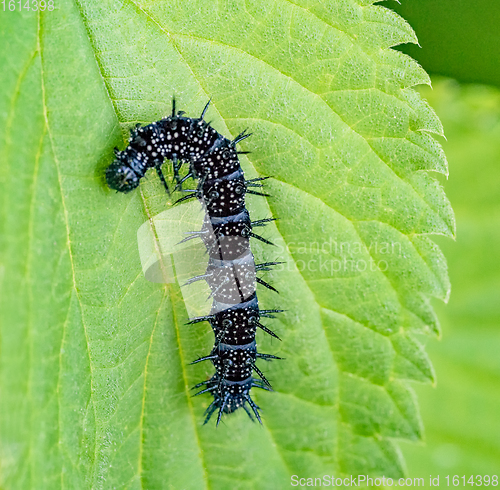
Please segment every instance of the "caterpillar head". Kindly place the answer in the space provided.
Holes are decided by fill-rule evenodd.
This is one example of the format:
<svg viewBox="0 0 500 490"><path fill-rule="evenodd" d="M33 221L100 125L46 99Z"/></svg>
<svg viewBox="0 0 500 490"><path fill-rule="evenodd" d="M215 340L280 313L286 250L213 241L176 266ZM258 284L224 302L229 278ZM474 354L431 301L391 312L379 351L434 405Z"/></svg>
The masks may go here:
<svg viewBox="0 0 500 490"><path fill-rule="evenodd" d="M139 186L140 178L132 168L131 162L128 161L129 159L125 152L116 152L117 159L106 169L106 179L109 187L117 191L127 193Z"/></svg>

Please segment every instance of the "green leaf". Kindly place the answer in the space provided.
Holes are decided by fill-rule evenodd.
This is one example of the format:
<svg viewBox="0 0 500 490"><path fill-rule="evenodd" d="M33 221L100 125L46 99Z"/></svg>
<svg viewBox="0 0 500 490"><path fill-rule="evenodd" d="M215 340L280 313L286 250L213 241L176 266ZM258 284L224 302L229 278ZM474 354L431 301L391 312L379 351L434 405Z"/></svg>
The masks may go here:
<svg viewBox="0 0 500 490"><path fill-rule="evenodd" d="M61 2L45 13L7 12L1 17L2 61L0 112L2 132L0 296L1 305L0 420L1 484L6 488L274 488L289 484L291 475L308 476L367 474L399 477L405 470L395 439L420 440L423 431L409 380L432 382L434 373L418 339L420 333L440 331L429 301L432 296L446 300L449 288L445 260L427 234L454 235L453 214L440 186L428 171L446 174L446 159L431 133L443 133L435 113L410 87L429 80L417 63L388 47L417 39L403 19L369 1L333 0L319 4L305 2L129 2ZM130 126L156 120L169 112L173 93L188 115L198 115L210 96L213 102L209 115L218 130L229 137L246 128L254 135L241 146L252 153L241 161L247 176L272 175L266 188L274 197L249 199L251 216L280 218L263 233L278 246L253 244L256 260L284 260L283 268L266 276L280 291L280 295L259 289L259 302L266 308L282 307L287 312L270 325L284 342L258 335L259 349L287 359L262 366L277 392L254 394L263 411L264 427L251 423L243 412L226 417L219 428L201 423L209 397L191 398L189 387L211 375L211 367L187 363L210 350L214 338L206 324L189 325L182 292L177 285L148 282L143 275L135 236L141 224L173 205L153 174L133 194L119 195L107 189L102 173L112 160L114 146L124 147Z"/></svg>

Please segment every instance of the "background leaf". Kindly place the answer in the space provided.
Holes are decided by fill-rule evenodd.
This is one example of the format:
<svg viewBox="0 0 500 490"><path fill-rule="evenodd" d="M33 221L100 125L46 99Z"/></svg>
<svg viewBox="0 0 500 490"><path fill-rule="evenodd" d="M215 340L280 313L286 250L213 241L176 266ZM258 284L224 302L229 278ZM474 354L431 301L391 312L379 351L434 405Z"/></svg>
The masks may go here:
<svg viewBox="0 0 500 490"><path fill-rule="evenodd" d="M430 74L452 77L463 83L482 83L500 86L500 53L498 49L498 31L497 27L500 22L500 4L486 0L478 0L471 2L464 0L420 0L416 1L408 0L397 2L393 0L388 0L381 3L394 10L406 19L419 35L419 46L409 45L398 48L418 61Z"/></svg>
<svg viewBox="0 0 500 490"><path fill-rule="evenodd" d="M368 1L333 0L319 4L280 2L129 2L61 2L54 11L41 14L11 12L2 17L3 66L0 114L5 132L2 139L1 345L0 376L2 418L0 422L2 485L13 488L165 488L271 488L289 484L291 474L305 476L359 474L402 476L404 466L394 439L420 440L423 431L408 380L431 382L435 377L418 335L440 329L428 298L447 298L449 286L444 258L428 234L454 235L454 216L438 182L427 172L448 173L444 154L430 133L443 133L439 119L410 86L430 81L424 71L408 57L388 48L417 39L411 29L399 16ZM211 374L208 366L188 366L189 361L208 351L213 341L207 326L189 327L179 287L150 283L142 277L135 232L148 218L172 205L153 176L129 196L109 192L102 177L115 145L123 147L130 126L158 119L169 112L173 93L190 116L198 113L211 96L213 125L228 137L247 127L254 135L244 147L253 153L242 161L247 176L270 175L271 200L249 199L251 216L281 218L265 235L279 246L253 246L257 258L286 260L284 270L268 274L281 296L258 292L262 305L287 308L283 319L272 322L283 343L258 337L262 350L284 356L286 361L271 364L266 371L277 392L256 394L265 418L264 428L251 424L243 413L228 417L219 429L200 425L209 398L191 400L188 387Z"/></svg>
<svg viewBox="0 0 500 490"><path fill-rule="evenodd" d="M419 386L417 391L422 407L422 416L426 430L426 445L414 446L407 445L404 450L411 476L443 475L497 475L500 458L500 424L498 417L500 374L498 351L500 344L499 326L500 259L500 209L498 195L500 181L500 91L491 87L461 85L452 80L434 79L433 90L422 88L421 93L436 110L443 122L447 138L443 145L453 170L449 180L444 184L457 215L457 242L438 239L448 259L453 289L449 305L436 307L443 324L443 338L441 342L429 342L428 348L437 372L437 388Z"/></svg>

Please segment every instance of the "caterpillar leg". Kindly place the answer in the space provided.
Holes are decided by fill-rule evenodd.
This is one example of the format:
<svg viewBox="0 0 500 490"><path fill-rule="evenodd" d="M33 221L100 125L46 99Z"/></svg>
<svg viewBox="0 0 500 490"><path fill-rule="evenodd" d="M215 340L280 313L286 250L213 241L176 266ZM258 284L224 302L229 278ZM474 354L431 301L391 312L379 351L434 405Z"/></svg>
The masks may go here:
<svg viewBox="0 0 500 490"><path fill-rule="evenodd" d="M179 176L180 169L182 165L182 162L179 162L177 156L173 156L172 159L173 169L174 175L173 182L177 183L176 189L179 185L180 181L180 174ZM182 189L182 186L180 186L180 189Z"/></svg>
<svg viewBox="0 0 500 490"><path fill-rule="evenodd" d="M170 195L170 192L166 181L161 169L161 163L160 162L155 168L158 175L162 183L163 184L168 195Z"/></svg>

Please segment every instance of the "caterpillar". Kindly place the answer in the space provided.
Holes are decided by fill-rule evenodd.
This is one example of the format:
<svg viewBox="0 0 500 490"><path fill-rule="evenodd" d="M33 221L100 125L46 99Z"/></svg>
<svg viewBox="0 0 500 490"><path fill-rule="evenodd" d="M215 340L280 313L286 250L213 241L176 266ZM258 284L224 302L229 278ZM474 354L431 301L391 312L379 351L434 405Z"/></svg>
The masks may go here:
<svg viewBox="0 0 500 490"><path fill-rule="evenodd" d="M193 233L184 240L201 238L208 252L208 266L205 273L190 279L187 284L203 279L208 283L213 301L210 314L192 319L189 324L209 321L215 337L214 347L208 355L195 360L192 364L210 360L215 368L215 373L211 378L196 385L192 389L200 389L194 396L210 393L214 398L206 410L204 424L218 411L216 425L219 425L222 415L231 413L242 407L251 419L262 423L258 407L250 395L252 387L273 391L270 383L256 364L258 359L269 361L280 357L258 352L255 338L257 327L280 341L276 334L260 322L261 318L275 318L274 314L285 310L274 309L260 310L256 290L257 283L277 292L275 288L256 275L260 271L266 271L281 262L255 263L250 247L251 237L272 245L269 241L251 231L256 227L264 226L276 218L268 218L251 221L245 202L245 194L268 196L258 190L267 176L246 180L238 158L238 154L249 153L236 151L236 145L251 135L244 131L233 140L228 139L216 131L204 118L210 104L209 100L198 119L186 117L184 111L177 111L174 97L171 115L145 126L137 125L131 132L128 145L122 152L115 148L115 161L106 169L106 180L111 189L126 193L136 188L149 168L155 169L166 191L171 193L161 169L164 160L171 160L173 167L175 189L188 193L176 203L198 198L206 212L201 230ZM189 178L197 181L196 189L182 189L183 185ZM188 172L181 177L181 167L186 162L189 166Z"/></svg>

